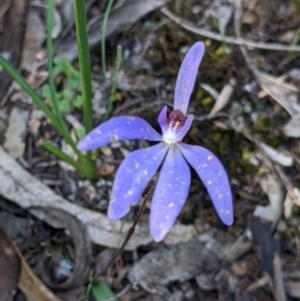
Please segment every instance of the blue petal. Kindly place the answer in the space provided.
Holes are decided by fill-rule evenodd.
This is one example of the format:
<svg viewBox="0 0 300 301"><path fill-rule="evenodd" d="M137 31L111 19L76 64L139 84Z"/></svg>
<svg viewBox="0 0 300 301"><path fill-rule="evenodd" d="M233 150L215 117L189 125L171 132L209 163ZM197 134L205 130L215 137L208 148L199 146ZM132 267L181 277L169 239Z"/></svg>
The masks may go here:
<svg viewBox="0 0 300 301"><path fill-rule="evenodd" d="M208 150L202 147L189 145L182 143L178 145L183 155L188 162L195 170L202 181L204 185L207 189L211 199L218 214L223 223L230 226L233 222L233 206L231 190L227 174L222 164L216 156Z"/></svg>
<svg viewBox="0 0 300 301"><path fill-rule="evenodd" d="M191 46L186 55L180 67L177 79L175 88L174 105L174 110L179 109L185 114L186 114L189 103L190 97L193 90L199 66L205 51L205 47L203 42L198 42Z"/></svg>
<svg viewBox="0 0 300 301"><path fill-rule="evenodd" d="M123 140L142 139L153 141L161 141L161 135L156 132L145 120L139 117L119 116L110 119L97 127L88 134L78 143L77 148L82 151L89 151L108 144L112 142Z"/></svg>
<svg viewBox="0 0 300 301"><path fill-rule="evenodd" d="M168 147L163 143L158 143L160 144L144 149L140 149L133 152L128 155L121 164L117 172L113 185L111 199L108 210L108 218L113 220L121 218L129 212L131 206L137 204L149 182L157 170L163 159L168 149Z"/></svg>
<svg viewBox="0 0 300 301"><path fill-rule="evenodd" d="M154 240L158 242L161 241L171 228L180 212L187 198L190 185L190 169L177 146L171 146L161 170L151 203L150 222L150 230Z"/></svg>

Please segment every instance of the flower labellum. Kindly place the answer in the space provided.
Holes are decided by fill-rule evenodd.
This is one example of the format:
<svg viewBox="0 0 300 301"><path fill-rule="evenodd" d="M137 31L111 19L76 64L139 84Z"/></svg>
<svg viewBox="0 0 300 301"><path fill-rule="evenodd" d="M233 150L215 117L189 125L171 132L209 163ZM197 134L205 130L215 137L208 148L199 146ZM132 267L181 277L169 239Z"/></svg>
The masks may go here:
<svg viewBox="0 0 300 301"><path fill-rule="evenodd" d="M155 145L147 148L134 151L127 156L121 164L117 172L113 185L108 212L108 217L113 220L123 218L129 211L131 206L137 204L148 184L161 165L161 169L152 199L150 217L150 231L155 241L160 242L170 230L187 199L191 180L190 165L194 169L206 188L220 219L227 225L231 225L233 221L233 206L231 190L227 174L222 164L214 154L205 148L199 146L186 144L181 142L191 126L193 119L193 115L187 115L187 111L191 94L194 86L199 66L205 51L204 42L196 42L188 51L180 67L175 88L174 109L168 116L166 105L161 111L158 117L158 122L162 130L162 134L157 133L146 121L139 117L122 116L114 117L98 126L83 138L78 144L78 150L89 151L115 141L135 139L145 139L159 142Z"/></svg>

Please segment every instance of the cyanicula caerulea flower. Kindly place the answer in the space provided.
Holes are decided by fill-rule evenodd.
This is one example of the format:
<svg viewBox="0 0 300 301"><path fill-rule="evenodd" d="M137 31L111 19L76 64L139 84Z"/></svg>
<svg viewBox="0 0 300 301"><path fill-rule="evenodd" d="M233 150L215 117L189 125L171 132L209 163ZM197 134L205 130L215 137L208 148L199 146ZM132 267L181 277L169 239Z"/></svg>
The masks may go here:
<svg viewBox="0 0 300 301"><path fill-rule="evenodd" d="M194 86L198 68L204 54L205 48L203 42L196 42L188 51L180 68L175 89L174 110L168 115L166 105L158 115L158 122L162 130L162 134L157 133L145 120L139 117L122 116L114 117L98 126L83 138L78 144L78 150L87 151L100 147L115 141L134 139L145 139L151 141L156 141L160 143L147 148L134 151L127 156L121 164L116 174L112 190L108 211L108 216L110 220L120 219L128 213L131 206L137 204L151 179L161 166L159 177L154 192L151 205L150 220L150 231L155 241L160 242L171 228L180 212L188 196L191 179L189 164L193 167L207 189L208 193L221 220L227 225L231 225L233 221L233 210L231 190L226 172L223 166L216 156L208 150L199 146L189 145L181 142L192 124L193 115L186 115L191 94Z"/></svg>

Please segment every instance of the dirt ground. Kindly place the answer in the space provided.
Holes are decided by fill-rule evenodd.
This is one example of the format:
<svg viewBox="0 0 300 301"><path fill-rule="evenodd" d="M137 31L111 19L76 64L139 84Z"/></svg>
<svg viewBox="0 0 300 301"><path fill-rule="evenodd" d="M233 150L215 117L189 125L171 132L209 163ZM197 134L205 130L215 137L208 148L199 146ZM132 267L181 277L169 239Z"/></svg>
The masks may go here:
<svg viewBox="0 0 300 301"><path fill-rule="evenodd" d="M121 245L139 209L139 204L121 221L111 222L106 217L109 196L116 172L124 157L133 150L151 145L148 141L115 142L101 149L97 159L99 179L94 182L86 180L71 167L48 152L40 144L46 139L71 156L75 155L49 121L28 96L4 71L0 71L0 301L21 300L45 301L134 300L159 301L225 300L242 301L300 300L300 102L300 0L204 0L200 1L136 0L115 1L107 26L106 45L107 81L103 77L100 45L103 17L108 1L87 0L88 31L91 55L93 105L93 125L101 124L106 111L115 69L116 49L121 44L123 60L119 73L111 117L125 115L142 117L160 132L156 117L164 105L172 106L176 79L179 67L188 48L197 41L204 41L206 48L188 110L196 118L183 142L207 147L221 160L229 176L234 200L234 224L228 228L220 221L204 187L193 170L189 196L173 229L161 243L155 243L149 233L149 204L138 222L136 231L121 254L107 270L107 265ZM46 33L45 22L47 3L42 0L0 0L0 53L15 65L31 86L47 101ZM52 35L55 46L55 58L68 59L71 72L56 72L55 83L61 95L61 111L74 138L83 121L82 110L72 101L80 95L75 31L71 0L56 0Z"/></svg>

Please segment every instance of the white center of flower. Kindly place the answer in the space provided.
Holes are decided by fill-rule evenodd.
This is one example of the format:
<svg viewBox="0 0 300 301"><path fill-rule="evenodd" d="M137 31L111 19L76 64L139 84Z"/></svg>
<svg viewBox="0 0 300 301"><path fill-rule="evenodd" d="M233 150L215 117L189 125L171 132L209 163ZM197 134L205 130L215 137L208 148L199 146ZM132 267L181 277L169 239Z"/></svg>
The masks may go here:
<svg viewBox="0 0 300 301"><path fill-rule="evenodd" d="M182 137L179 137L178 134L176 134L172 128L170 128L164 132L163 135L163 140L167 145L171 145L179 142L182 140Z"/></svg>

